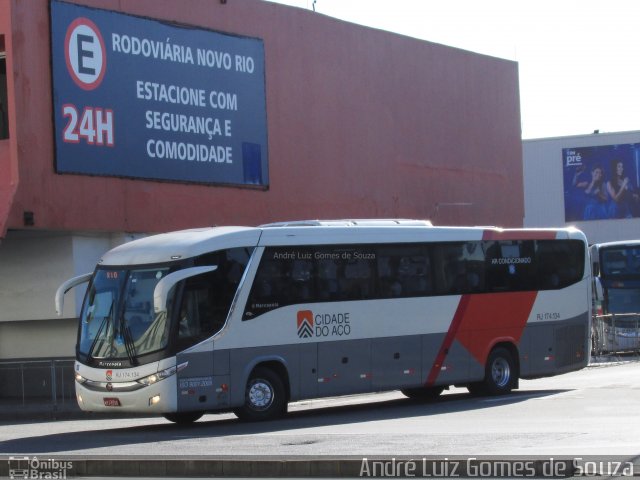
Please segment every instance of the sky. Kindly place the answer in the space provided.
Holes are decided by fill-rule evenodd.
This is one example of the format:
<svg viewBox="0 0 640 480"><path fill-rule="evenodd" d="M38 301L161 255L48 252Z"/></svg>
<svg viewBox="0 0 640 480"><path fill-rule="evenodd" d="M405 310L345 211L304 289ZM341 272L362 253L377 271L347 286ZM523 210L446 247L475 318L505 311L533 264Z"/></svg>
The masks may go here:
<svg viewBox="0 0 640 480"><path fill-rule="evenodd" d="M518 62L520 88L522 139L590 134L597 130L601 133L640 130L640 0L323 0L272 0L348 21L429 41Z"/></svg>

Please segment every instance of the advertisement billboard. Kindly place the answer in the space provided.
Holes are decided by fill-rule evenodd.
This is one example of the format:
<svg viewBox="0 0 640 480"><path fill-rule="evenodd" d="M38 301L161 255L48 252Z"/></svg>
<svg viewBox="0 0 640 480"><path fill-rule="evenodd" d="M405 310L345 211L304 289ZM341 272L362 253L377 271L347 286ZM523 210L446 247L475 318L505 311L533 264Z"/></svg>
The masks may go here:
<svg viewBox="0 0 640 480"><path fill-rule="evenodd" d="M269 186L264 58L263 40L176 25L120 13L92 8L51 0L51 24L52 72L56 172L212 184L251 186L265 188Z"/></svg>
<svg viewBox="0 0 640 480"><path fill-rule="evenodd" d="M565 209L565 222L633 218L640 217L640 167L640 144L623 144L615 145L567 148L562 150Z"/></svg>

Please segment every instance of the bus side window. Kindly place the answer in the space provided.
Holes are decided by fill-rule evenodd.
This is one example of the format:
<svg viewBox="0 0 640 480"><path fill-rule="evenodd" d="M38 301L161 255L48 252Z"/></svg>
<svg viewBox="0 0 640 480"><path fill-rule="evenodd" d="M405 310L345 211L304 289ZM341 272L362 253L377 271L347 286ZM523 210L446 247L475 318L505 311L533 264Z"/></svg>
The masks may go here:
<svg viewBox="0 0 640 480"><path fill-rule="evenodd" d="M314 291L313 284L313 262L310 260L292 260L290 267L291 267L290 274L291 282L290 297L286 303L303 303L311 300Z"/></svg>
<svg viewBox="0 0 640 480"><path fill-rule="evenodd" d="M337 299L338 291L338 266L336 261L330 258L322 258L317 261L318 293L318 300L330 300Z"/></svg>
<svg viewBox="0 0 640 480"><path fill-rule="evenodd" d="M378 249L377 259L379 290L378 298L412 297L428 295L432 294L433 284L431 276L431 269L430 260L425 247L420 245L395 245L387 247L382 247Z"/></svg>
<svg viewBox="0 0 640 480"><path fill-rule="evenodd" d="M316 296L314 263L308 248L267 248L263 254L247 303L244 314L244 319L249 320L274 309L289 305L314 301Z"/></svg>
<svg viewBox="0 0 640 480"><path fill-rule="evenodd" d="M434 249L435 258L434 263L436 267L436 275L439 275L438 293L448 295L484 292L485 284L484 261L484 254L479 242L470 241L465 243L445 243L437 245Z"/></svg>
<svg viewBox="0 0 640 480"><path fill-rule="evenodd" d="M182 296L182 302L179 313L178 337L184 344L206 338L218 332L225 324L234 296L251 253L250 249L236 248L207 254L197 258L194 264L199 266L208 265L213 265L217 266L216 270L187 279Z"/></svg>
<svg viewBox="0 0 640 480"><path fill-rule="evenodd" d="M352 259L347 261L344 266L343 275L339 282L342 295L345 300L362 300L372 298L373 294L373 287L372 283L373 277L372 273L373 267L371 260L363 259Z"/></svg>
<svg viewBox="0 0 640 480"><path fill-rule="evenodd" d="M507 241L491 241L485 242L487 278L487 290L494 292L537 290L536 279L536 259L533 241L505 240Z"/></svg>
<svg viewBox="0 0 640 480"><path fill-rule="evenodd" d="M541 240L537 241L538 287L540 289L557 289L566 287L576 282L582 278L584 261L582 243L578 241Z"/></svg>

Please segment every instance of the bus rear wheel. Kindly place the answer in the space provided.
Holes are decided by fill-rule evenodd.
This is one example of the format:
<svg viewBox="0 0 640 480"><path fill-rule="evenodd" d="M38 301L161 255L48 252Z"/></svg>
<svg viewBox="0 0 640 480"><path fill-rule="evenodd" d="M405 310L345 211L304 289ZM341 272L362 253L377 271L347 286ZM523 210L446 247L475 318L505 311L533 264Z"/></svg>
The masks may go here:
<svg viewBox="0 0 640 480"><path fill-rule="evenodd" d="M445 388L442 386L437 386L435 387L424 387L410 388L401 390L401 394L402 393L409 398L417 400L430 401L436 400Z"/></svg>
<svg viewBox="0 0 640 480"><path fill-rule="evenodd" d="M245 393L245 398L243 406L235 409L234 412L239 419L245 421L262 421L278 418L285 414L287 409L287 401L285 393L285 388L282 379L274 372L270 369L262 367L258 367L252 373L247 383Z"/></svg>
<svg viewBox="0 0 640 480"><path fill-rule="evenodd" d="M500 395L509 393L516 385L518 374L516 365L513 356L509 350L501 347L493 349L488 358L485 368L485 375L483 381L467 385L468 391L474 395Z"/></svg>
<svg viewBox="0 0 640 480"><path fill-rule="evenodd" d="M178 413L167 413L163 415L165 419L178 424L184 425L193 423L199 419L203 416L203 412L182 412Z"/></svg>

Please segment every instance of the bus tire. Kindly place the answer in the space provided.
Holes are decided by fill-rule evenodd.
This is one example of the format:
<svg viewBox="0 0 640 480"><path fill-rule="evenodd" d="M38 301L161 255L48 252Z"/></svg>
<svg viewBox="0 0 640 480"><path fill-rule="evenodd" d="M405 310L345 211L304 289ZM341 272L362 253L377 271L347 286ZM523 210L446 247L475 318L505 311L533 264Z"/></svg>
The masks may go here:
<svg viewBox="0 0 640 480"><path fill-rule="evenodd" d="M411 399L426 401L433 401L437 399L444 389L444 386L436 386L434 387L422 387L403 389L401 391L404 395Z"/></svg>
<svg viewBox="0 0 640 480"><path fill-rule="evenodd" d="M501 347L496 347L489 355L485 368L485 376L483 381L478 384L472 384L468 387L471 394L501 395L509 393L516 386L518 375L516 364L512 354L508 349Z"/></svg>
<svg viewBox="0 0 640 480"><path fill-rule="evenodd" d="M174 413L169 413L163 414L164 418L174 423L184 425L193 423L199 419L203 416L203 412L179 412Z"/></svg>
<svg viewBox="0 0 640 480"><path fill-rule="evenodd" d="M287 409L287 401L283 382L279 375L269 368L261 367L257 367L250 376L246 386L244 403L242 407L234 409L234 413L240 420L247 421L264 421L278 418L284 415Z"/></svg>

